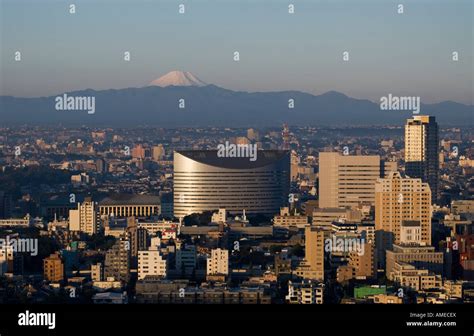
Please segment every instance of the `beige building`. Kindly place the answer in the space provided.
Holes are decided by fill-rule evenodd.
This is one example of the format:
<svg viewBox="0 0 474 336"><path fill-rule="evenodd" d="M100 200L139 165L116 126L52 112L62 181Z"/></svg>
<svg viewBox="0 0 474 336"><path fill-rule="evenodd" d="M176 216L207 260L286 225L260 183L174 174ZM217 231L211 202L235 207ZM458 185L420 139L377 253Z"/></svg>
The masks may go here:
<svg viewBox="0 0 474 336"><path fill-rule="evenodd" d="M421 178L423 182L428 183L432 192L431 198L433 203L436 202L438 190L439 168L439 150L438 127L434 116L428 116L419 115L407 120L405 127L405 171L407 175L413 178Z"/></svg>
<svg viewBox="0 0 474 336"><path fill-rule="evenodd" d="M279 215L275 215L273 219L273 225L277 227L284 227L286 228L290 227L305 228L305 226L309 224L308 216L301 215L296 213L290 213L289 207L281 207Z"/></svg>
<svg viewBox="0 0 474 336"><path fill-rule="evenodd" d="M343 283L347 281L351 280L355 278L355 270L352 266L346 265L341 265L343 266L339 266L337 269L336 279L338 283Z"/></svg>
<svg viewBox="0 0 474 336"><path fill-rule="evenodd" d="M44 274L44 280L52 282L61 282L64 278L64 266L59 254L56 253L51 255L43 260Z"/></svg>
<svg viewBox="0 0 474 336"><path fill-rule="evenodd" d="M312 213L312 221L313 225L322 226L326 226L330 227L334 221L340 220L347 221L353 223L360 223L363 218L363 213L359 210L347 208L315 208Z"/></svg>
<svg viewBox="0 0 474 336"><path fill-rule="evenodd" d="M401 286L406 288L410 288L417 291L421 290L425 290L435 288L440 288L442 285L442 277L429 271L428 269L418 269L413 265L401 262L395 262L394 267L391 274L392 279L391 280L397 283Z"/></svg>
<svg viewBox="0 0 474 336"><path fill-rule="evenodd" d="M145 149L141 144L137 144L132 150L131 157L137 159L144 159L145 157Z"/></svg>
<svg viewBox="0 0 474 336"><path fill-rule="evenodd" d="M29 227L34 225L34 219L28 214L23 218L16 218L0 219L0 227Z"/></svg>
<svg viewBox="0 0 474 336"><path fill-rule="evenodd" d="M147 221L137 220L137 227L140 228L147 230L147 231L150 236L156 235L159 231L162 235L163 240L163 232L171 232L173 231L178 232L180 231L181 223L177 222L173 222L168 220L157 220Z"/></svg>
<svg viewBox="0 0 474 336"><path fill-rule="evenodd" d="M467 218L473 218L474 220L474 200L454 200L456 201L452 201L451 206L452 213L455 215L462 215Z"/></svg>
<svg viewBox="0 0 474 336"><path fill-rule="evenodd" d="M384 163L378 155L342 155L336 152L320 152L319 157L319 208L336 208L347 207L356 208L361 204L369 204L373 205L375 201L375 192L374 188L376 180L381 177L385 176L385 170L389 171L396 170L396 162L390 162Z"/></svg>
<svg viewBox="0 0 474 336"><path fill-rule="evenodd" d="M403 304L403 298L396 295L380 294L375 294L377 295L369 296L368 298L374 300L372 301L376 304Z"/></svg>
<svg viewBox="0 0 474 336"><path fill-rule="evenodd" d="M394 280L396 276L396 263L404 263L411 264L416 267L425 269L437 274L443 274L444 264L444 257L443 252L436 252L434 247L428 246L409 246L393 245L393 250L386 250L386 275L389 280Z"/></svg>
<svg viewBox="0 0 474 336"><path fill-rule="evenodd" d="M446 294L449 298L455 298L462 299L463 297L463 287L464 281L460 280L455 281L453 280L446 280L443 285L443 289Z"/></svg>
<svg viewBox="0 0 474 336"><path fill-rule="evenodd" d="M160 145L154 146L152 148L152 157L154 161L160 161L164 159L165 155L165 150L162 144L158 144Z"/></svg>
<svg viewBox="0 0 474 336"><path fill-rule="evenodd" d="M414 220L405 220L401 222L400 231L400 243L406 245L420 245L422 242L422 231L421 222L417 220L413 221Z"/></svg>
<svg viewBox="0 0 474 336"><path fill-rule="evenodd" d="M163 256L159 250L160 248L159 237L154 237L156 238L152 238L151 245L148 250L144 251L138 251L138 280L144 279L147 275L148 276L166 277L167 273L167 260Z"/></svg>
<svg viewBox="0 0 474 336"><path fill-rule="evenodd" d="M227 213L226 209L221 209L218 209L218 211L212 214L211 221L211 222L216 223L226 223L227 219Z"/></svg>
<svg viewBox="0 0 474 336"><path fill-rule="evenodd" d="M104 280L104 268L102 263L99 263L91 265L91 277L92 281L97 282L95 281L100 282Z"/></svg>
<svg viewBox="0 0 474 336"><path fill-rule="evenodd" d="M325 234L323 230L308 225L305 228L305 257L295 271L294 274L305 279L308 279L320 281L324 281L324 240Z"/></svg>
<svg viewBox="0 0 474 336"><path fill-rule="evenodd" d="M78 203L77 209L69 210L69 230L73 231L77 231L86 233L90 235L96 234L99 230L101 221L98 212L97 206L95 202L93 202L91 198L86 197L83 203Z"/></svg>
<svg viewBox="0 0 474 336"><path fill-rule="evenodd" d="M207 260L207 275L210 276L219 275L223 275L227 276L229 273L229 257L228 250L218 248L211 250L211 256Z"/></svg>
<svg viewBox="0 0 474 336"><path fill-rule="evenodd" d="M354 276L358 279L376 278L377 272L376 253L374 243L366 242L363 249L364 253L360 253L357 251L351 251L349 255L349 261L348 265L354 269Z"/></svg>
<svg viewBox="0 0 474 336"><path fill-rule="evenodd" d="M377 234L379 252L391 248L391 243L399 244L401 241L401 228L403 222L419 221L421 228L421 244L431 245L431 192L428 184L421 181L421 179L407 178L402 178L399 172L391 172L387 178L378 179L375 186L375 227Z"/></svg>
<svg viewBox="0 0 474 336"><path fill-rule="evenodd" d="M348 263L337 268L337 272L336 276L339 283L342 283L352 279L362 279L377 278L377 256L375 246L372 241L368 242L363 243L363 247L359 251L355 250L349 252Z"/></svg>

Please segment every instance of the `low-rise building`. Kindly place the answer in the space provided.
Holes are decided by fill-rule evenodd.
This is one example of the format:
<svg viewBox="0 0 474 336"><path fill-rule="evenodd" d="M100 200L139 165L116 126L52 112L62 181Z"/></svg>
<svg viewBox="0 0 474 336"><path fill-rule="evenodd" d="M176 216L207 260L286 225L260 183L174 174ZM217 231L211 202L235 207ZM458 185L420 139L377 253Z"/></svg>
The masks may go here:
<svg viewBox="0 0 474 336"><path fill-rule="evenodd" d="M281 207L279 215L275 215L273 219L273 225L276 227L283 227L287 228L291 227L302 228L309 224L309 217L295 213L297 212L290 213L289 207Z"/></svg>
<svg viewBox="0 0 474 336"><path fill-rule="evenodd" d="M136 295L138 303L173 304L271 304L271 295L267 287L260 286L229 288L225 286L209 286L204 283L201 287L190 286L187 280L177 280L175 281L165 280L155 277L149 277L138 281L136 287Z"/></svg>
<svg viewBox="0 0 474 336"><path fill-rule="evenodd" d="M323 304L324 300L324 284L318 282L308 281L303 280L302 282L295 282L289 281L288 286L288 294L285 298L287 303L294 304Z"/></svg>
<svg viewBox="0 0 474 336"><path fill-rule="evenodd" d="M392 274L392 280L397 283L402 287L409 288L416 291L429 289L436 288L440 288L442 285L442 277L439 275L433 273L426 269L419 269L412 265L406 263L400 262L396 262L393 269Z"/></svg>
<svg viewBox="0 0 474 336"><path fill-rule="evenodd" d="M436 252L434 247L428 246L406 245L393 245L393 250L386 250L386 275L389 280L394 280L395 264L398 262L411 264L417 268L426 269L434 273L442 275L444 267L444 256L443 252Z"/></svg>
<svg viewBox="0 0 474 336"><path fill-rule="evenodd" d="M93 303L96 304L127 304L128 302L128 297L126 292L121 293L111 292L107 292L103 293L99 293L95 294L92 298Z"/></svg>
<svg viewBox="0 0 474 336"><path fill-rule="evenodd" d="M138 278L139 280L143 279L148 276L166 277L167 273L167 260L163 256L160 251L160 245L156 243L156 239L152 239L152 243L148 250L144 251L138 251Z"/></svg>
<svg viewBox="0 0 474 336"><path fill-rule="evenodd" d="M34 221L32 217L28 214L23 218L14 218L0 219L0 227L25 227L23 228L31 227L34 223Z"/></svg>

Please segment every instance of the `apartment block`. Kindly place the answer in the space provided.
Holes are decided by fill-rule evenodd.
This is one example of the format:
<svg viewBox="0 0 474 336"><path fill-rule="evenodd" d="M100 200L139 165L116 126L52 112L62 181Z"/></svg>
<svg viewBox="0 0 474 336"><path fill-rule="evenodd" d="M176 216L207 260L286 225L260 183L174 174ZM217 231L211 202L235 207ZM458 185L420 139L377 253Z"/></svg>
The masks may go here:
<svg viewBox="0 0 474 336"><path fill-rule="evenodd" d="M44 280L52 282L61 282L64 278L64 265L58 253L51 254L51 255L43 260L44 276Z"/></svg>

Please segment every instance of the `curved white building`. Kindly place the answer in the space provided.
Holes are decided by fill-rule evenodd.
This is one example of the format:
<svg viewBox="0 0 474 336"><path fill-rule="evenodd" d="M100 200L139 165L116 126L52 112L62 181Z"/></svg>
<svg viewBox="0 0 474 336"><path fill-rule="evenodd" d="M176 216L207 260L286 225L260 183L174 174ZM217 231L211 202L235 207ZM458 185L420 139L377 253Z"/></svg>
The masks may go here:
<svg viewBox="0 0 474 336"><path fill-rule="evenodd" d="M244 208L248 214L257 214L273 215L279 212L280 208L288 202L288 198L290 183L290 156L289 151L273 150L264 150L258 151L257 160L251 161L247 158L240 158L218 157L217 150L174 151L174 216L181 217L194 213L224 208L231 213L241 213Z"/></svg>

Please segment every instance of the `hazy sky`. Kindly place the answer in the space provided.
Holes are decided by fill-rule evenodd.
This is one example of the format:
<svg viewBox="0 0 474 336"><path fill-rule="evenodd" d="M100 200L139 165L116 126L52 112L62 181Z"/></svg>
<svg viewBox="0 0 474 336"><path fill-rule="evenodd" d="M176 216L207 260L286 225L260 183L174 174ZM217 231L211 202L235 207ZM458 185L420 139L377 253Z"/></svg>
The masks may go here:
<svg viewBox="0 0 474 336"><path fill-rule="evenodd" d="M420 96L424 103L450 100L473 104L473 22L474 12L472 0L315 0L308 1L288 0L154 0L48 1L0 0L1 44L0 95L41 96L88 88L98 89L139 87L172 70L190 71L205 82L236 90L255 91L298 90L318 94L331 90L336 90L357 98L366 98L376 101L386 94ZM22 51L22 62L14 62L14 51ZM123 61L123 51L131 51L131 62ZM233 51L240 51L241 62L233 62ZM453 51L459 51L459 62L453 62L450 57ZM186 4L186 14L178 14L179 3ZM350 62L342 62L343 51L349 51ZM399 2L405 5L404 14L396 14ZM69 14L69 3L76 4L76 14ZM295 14L288 14L288 3L295 4Z"/></svg>

